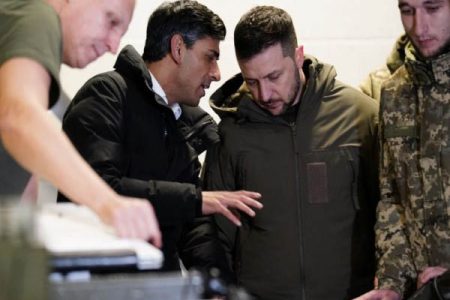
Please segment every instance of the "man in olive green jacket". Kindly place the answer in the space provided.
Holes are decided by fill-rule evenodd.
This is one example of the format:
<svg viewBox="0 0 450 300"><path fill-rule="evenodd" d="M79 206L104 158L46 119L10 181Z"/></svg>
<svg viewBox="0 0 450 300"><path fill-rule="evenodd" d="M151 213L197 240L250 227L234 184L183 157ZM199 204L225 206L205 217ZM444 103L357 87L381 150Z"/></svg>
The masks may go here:
<svg viewBox="0 0 450 300"><path fill-rule="evenodd" d="M223 244L226 248L238 282L258 299L282 299L325 300L348 299L372 288L375 268L373 227L375 219L375 208L378 201L376 147L378 106L376 101L337 80L335 68L303 53L303 46L298 46L291 18L284 10L268 6L261 6L253 9L242 17L235 30L234 38L237 57L242 73L225 83L211 98L212 106L222 117L220 127L221 143L207 154L205 165L205 184L210 189L250 189L261 193L264 207L253 219L242 216L242 226L237 228L222 218L217 218Z"/></svg>

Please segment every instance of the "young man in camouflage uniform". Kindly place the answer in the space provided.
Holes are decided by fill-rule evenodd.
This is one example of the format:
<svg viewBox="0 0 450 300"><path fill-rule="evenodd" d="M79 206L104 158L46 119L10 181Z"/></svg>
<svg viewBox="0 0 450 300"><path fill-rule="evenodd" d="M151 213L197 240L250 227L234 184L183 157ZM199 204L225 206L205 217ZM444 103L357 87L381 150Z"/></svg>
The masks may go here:
<svg viewBox="0 0 450 300"><path fill-rule="evenodd" d="M411 42L405 46L405 64L396 71L383 85L381 96L381 109L380 116L382 153L380 174L381 194L381 201L378 207L377 246L379 257L377 277L379 285L377 290L365 294L359 299L400 299L432 278L441 274L450 266L450 73L450 0L399 0L399 7L404 28Z"/></svg>
<svg viewBox="0 0 450 300"><path fill-rule="evenodd" d="M21 195L32 173L49 181L75 202L89 207L107 224L113 227L120 236L150 240L159 246L161 242L161 236L153 210L149 202L141 199L123 197L114 192L84 161L47 111L57 100L60 90L59 72L62 63L74 68L83 68L106 52L116 53L119 46L120 39L127 29L135 6L135 0L79 0L75 1L55 0L30 1L26 0L1 0L0 5L0 204Z"/></svg>

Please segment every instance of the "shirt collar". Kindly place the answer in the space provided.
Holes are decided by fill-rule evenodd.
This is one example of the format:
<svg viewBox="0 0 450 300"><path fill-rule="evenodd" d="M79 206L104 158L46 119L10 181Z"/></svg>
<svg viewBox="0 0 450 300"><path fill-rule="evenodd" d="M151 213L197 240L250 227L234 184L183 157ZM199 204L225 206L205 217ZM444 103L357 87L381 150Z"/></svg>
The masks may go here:
<svg viewBox="0 0 450 300"><path fill-rule="evenodd" d="M149 74L150 74L153 86L153 91L164 100L167 105L168 105L168 100L166 95L164 91L159 83L152 73L151 73L149 69ZM180 117L182 113L182 110L179 104L178 103L174 103L174 104L170 106L174 114L176 120L178 120Z"/></svg>

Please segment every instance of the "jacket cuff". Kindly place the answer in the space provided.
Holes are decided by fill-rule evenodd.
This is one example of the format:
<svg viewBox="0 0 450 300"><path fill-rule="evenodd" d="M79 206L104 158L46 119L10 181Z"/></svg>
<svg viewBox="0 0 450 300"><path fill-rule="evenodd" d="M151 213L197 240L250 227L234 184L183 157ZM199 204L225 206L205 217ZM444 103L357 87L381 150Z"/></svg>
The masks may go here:
<svg viewBox="0 0 450 300"><path fill-rule="evenodd" d="M405 291L405 287L402 281L400 280L388 277L378 277L378 285L377 289L380 290L385 290L383 289L391 290L397 292L400 296L402 299Z"/></svg>

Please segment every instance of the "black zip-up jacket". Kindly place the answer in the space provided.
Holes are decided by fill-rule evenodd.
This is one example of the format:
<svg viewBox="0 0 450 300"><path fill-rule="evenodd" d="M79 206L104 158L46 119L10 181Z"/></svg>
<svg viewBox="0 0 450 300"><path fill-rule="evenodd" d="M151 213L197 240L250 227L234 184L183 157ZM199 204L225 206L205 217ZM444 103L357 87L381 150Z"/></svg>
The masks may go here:
<svg viewBox="0 0 450 300"><path fill-rule="evenodd" d="M264 208L253 218L242 217L243 225L238 229L223 218L217 218L221 236L239 283L249 290L258 299L276 299L329 300L350 299L372 288L374 276L374 236L373 229L378 192L376 148L377 150L377 102L336 80L334 67L322 63L311 57L306 57L303 69L308 79L300 103L295 121L289 124L284 117L271 115L253 102L239 75L231 79L212 95L211 105L222 118L219 128L221 142L208 152L205 164L205 183L207 189L250 190L261 192Z"/></svg>
<svg viewBox="0 0 450 300"><path fill-rule="evenodd" d="M220 266L224 259L209 218L195 218L201 216L201 195L198 178L200 167L198 155L218 140L217 126L211 117L200 108L183 106L181 118L176 120L170 107L152 89L151 77L145 63L132 46L127 46L120 52L113 71L97 75L88 81L78 92L69 107L63 119L63 128L79 152L100 176L119 194L149 199L155 210L163 236L164 270L172 270L179 269L177 253L187 268ZM63 195L58 194L58 201L68 201Z"/></svg>

